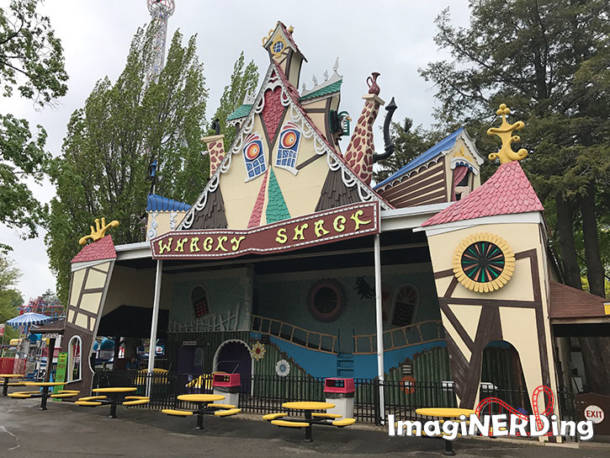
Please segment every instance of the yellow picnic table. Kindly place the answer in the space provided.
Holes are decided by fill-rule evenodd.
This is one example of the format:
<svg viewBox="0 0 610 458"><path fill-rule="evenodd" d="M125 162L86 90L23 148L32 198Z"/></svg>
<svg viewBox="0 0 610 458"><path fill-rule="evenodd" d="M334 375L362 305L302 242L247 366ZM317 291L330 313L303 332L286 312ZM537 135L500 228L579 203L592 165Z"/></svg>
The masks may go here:
<svg viewBox="0 0 610 458"><path fill-rule="evenodd" d="M28 381L23 383L26 386L34 386L43 388L41 395L41 410L47 410L47 400L49 396L49 387L62 386L66 384L63 382L40 382Z"/></svg>
<svg viewBox="0 0 610 458"><path fill-rule="evenodd" d="M415 410L418 415L440 418L458 418L463 415L467 418L471 415L476 413L473 409L453 408L420 408ZM445 447L444 452L445 455L451 456L455 455L455 451L453 449L453 445L452 441L443 438Z"/></svg>
<svg viewBox="0 0 610 458"><path fill-rule="evenodd" d="M309 401L298 401L296 402L286 402L282 404L283 408L287 409L304 411L305 421L301 422L297 420L279 420L281 419L273 420L271 423L277 426L292 427L301 427L305 428L305 441L310 442L312 441L312 423L322 423L323 420L319 419L312 419L312 411L325 411L336 406L334 404L325 402Z"/></svg>
<svg viewBox="0 0 610 458"><path fill-rule="evenodd" d="M96 388L91 391L97 394L106 394L110 395L110 402L109 402L111 410L110 415L111 418L116 418L116 408L126 394L137 391L137 387L108 387L104 388Z"/></svg>
<svg viewBox="0 0 610 458"><path fill-rule="evenodd" d="M217 401L224 400L225 396L221 395L209 394L185 394L177 396L177 399L181 401L191 402L197 404L198 408L196 412L197 418L197 424L196 428L200 430L204 430L204 426L203 415L209 412L207 408L208 404Z"/></svg>
<svg viewBox="0 0 610 458"><path fill-rule="evenodd" d="M10 379L18 378L22 378L25 376L22 374L0 374L0 378L4 378L3 387L3 396L6 397L7 395L8 390L8 386Z"/></svg>

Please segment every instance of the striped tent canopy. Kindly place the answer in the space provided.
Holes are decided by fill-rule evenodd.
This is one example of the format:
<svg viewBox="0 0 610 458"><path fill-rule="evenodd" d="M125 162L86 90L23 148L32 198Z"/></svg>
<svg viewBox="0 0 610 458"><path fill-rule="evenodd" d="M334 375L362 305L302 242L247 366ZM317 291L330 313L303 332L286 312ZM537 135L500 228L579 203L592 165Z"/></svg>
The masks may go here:
<svg viewBox="0 0 610 458"><path fill-rule="evenodd" d="M31 325L45 323L53 319L46 315L41 314L32 312L28 312L11 319L5 323L14 328L27 327Z"/></svg>

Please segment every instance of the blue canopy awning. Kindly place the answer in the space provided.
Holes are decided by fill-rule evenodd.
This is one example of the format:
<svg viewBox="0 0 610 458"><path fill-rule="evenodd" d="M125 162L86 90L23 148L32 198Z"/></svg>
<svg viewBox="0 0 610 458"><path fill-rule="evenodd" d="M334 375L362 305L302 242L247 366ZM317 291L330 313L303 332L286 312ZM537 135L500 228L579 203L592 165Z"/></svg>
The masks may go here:
<svg viewBox="0 0 610 458"><path fill-rule="evenodd" d="M5 323L14 328L18 328L26 326L35 325L45 323L53 319L45 315L32 312L28 312L6 321Z"/></svg>

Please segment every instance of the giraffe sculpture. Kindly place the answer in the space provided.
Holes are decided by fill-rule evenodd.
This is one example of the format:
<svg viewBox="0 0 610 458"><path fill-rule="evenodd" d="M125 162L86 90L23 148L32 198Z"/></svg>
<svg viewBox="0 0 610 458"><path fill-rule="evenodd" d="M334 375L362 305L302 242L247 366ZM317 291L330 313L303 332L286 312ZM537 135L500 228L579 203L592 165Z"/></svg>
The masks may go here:
<svg viewBox="0 0 610 458"><path fill-rule="evenodd" d="M354 130L344 157L348 165L355 174L366 184L370 184L372 178L374 149L373 126L379 111L379 107L385 102L378 96L380 89L376 82L379 73L375 72L366 80L369 87L368 94L363 97L365 104Z"/></svg>
<svg viewBox="0 0 610 458"><path fill-rule="evenodd" d="M210 166L209 170L210 178L212 177L222 162L224 158L225 154L224 147L224 135L212 135L214 136L209 136L202 139L206 144L210 160Z"/></svg>

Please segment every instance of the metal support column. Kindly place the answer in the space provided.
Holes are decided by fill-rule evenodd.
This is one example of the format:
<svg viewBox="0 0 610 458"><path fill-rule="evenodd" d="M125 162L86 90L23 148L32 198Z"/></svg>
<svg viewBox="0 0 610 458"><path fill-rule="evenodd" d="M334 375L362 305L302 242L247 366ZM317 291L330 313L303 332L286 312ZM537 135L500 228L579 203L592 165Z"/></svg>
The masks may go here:
<svg viewBox="0 0 610 458"><path fill-rule="evenodd" d="M379 410L382 424L384 423L385 414L384 409L384 356L383 333L382 300L381 260L380 257L380 235L376 233L374 241L374 257L375 279L376 316L377 357L379 388L379 398L380 406Z"/></svg>
<svg viewBox="0 0 610 458"><path fill-rule="evenodd" d="M157 260L153 306L150 337L148 364L148 376L147 381L146 396L150 397L151 392L152 380L154 369L156 348L159 308L162 276L163 262L162 260Z"/></svg>

